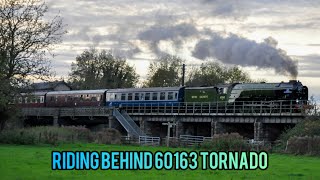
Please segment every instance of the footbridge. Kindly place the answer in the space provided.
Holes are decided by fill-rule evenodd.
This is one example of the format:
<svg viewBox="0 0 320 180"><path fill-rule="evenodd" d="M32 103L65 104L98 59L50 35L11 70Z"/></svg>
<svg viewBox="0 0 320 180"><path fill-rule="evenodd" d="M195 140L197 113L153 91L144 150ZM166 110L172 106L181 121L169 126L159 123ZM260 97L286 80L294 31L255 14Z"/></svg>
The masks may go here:
<svg viewBox="0 0 320 180"><path fill-rule="evenodd" d="M282 132L287 126L291 126L303 120L307 113L304 106L298 106L291 103L273 102L275 103L265 102L240 103L238 102L231 105L220 103L200 103L162 104L123 104L122 108L106 107L72 107L48 108L44 107L40 108L22 108L22 116L29 122L35 120L39 123L48 118L53 125L75 124L96 125L105 126L119 129L131 136L143 136L147 135L165 137L167 133L167 127L161 124L164 122L171 122L175 124L171 131L171 136L178 137L185 134L191 135L210 136L223 133L232 132L238 132L242 135L252 139L261 140L268 139L272 140Z"/></svg>

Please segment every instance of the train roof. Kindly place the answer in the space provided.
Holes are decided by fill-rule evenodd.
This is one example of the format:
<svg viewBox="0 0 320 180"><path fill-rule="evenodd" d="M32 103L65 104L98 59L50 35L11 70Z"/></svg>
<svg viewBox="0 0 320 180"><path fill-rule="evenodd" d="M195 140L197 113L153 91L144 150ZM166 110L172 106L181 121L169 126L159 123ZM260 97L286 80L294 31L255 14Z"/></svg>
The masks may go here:
<svg viewBox="0 0 320 180"><path fill-rule="evenodd" d="M153 88L134 88L118 89L111 89L107 91L107 93L124 92L147 92L164 91L178 91L182 88L184 87L155 87Z"/></svg>
<svg viewBox="0 0 320 180"><path fill-rule="evenodd" d="M244 84L239 84L235 85L234 89L266 89L283 88L292 88L293 86L293 84L287 83L242 83Z"/></svg>
<svg viewBox="0 0 320 180"><path fill-rule="evenodd" d="M217 87L213 86L208 86L206 87L188 87L184 88L187 90L191 90L196 89L194 90L203 89L213 89Z"/></svg>
<svg viewBox="0 0 320 180"><path fill-rule="evenodd" d="M52 91L47 93L47 95L62 95L77 94L102 94L108 90L106 89L100 89L98 90L82 90L66 91Z"/></svg>
<svg viewBox="0 0 320 180"><path fill-rule="evenodd" d="M30 96L28 95L33 96L31 95L38 96L43 96L49 92L42 91L44 92L36 92L24 93L20 93L21 96Z"/></svg>

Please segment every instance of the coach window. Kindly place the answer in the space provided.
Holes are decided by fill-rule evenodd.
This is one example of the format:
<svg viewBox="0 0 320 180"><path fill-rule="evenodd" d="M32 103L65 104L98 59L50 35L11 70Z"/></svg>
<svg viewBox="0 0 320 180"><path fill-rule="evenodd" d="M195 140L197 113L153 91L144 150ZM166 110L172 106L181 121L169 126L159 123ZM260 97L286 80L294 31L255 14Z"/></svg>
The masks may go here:
<svg viewBox="0 0 320 180"><path fill-rule="evenodd" d="M40 103L44 103L44 97L42 95L40 98Z"/></svg>
<svg viewBox="0 0 320 180"><path fill-rule="evenodd" d="M161 92L160 95L160 100L165 100L165 92Z"/></svg>
<svg viewBox="0 0 320 180"><path fill-rule="evenodd" d="M150 93L145 93L145 100L150 100Z"/></svg>
<svg viewBox="0 0 320 180"><path fill-rule="evenodd" d="M144 93L140 93L140 100L145 100L144 97Z"/></svg>
<svg viewBox="0 0 320 180"><path fill-rule="evenodd" d="M118 98L116 93L114 93L114 100L117 100Z"/></svg>
<svg viewBox="0 0 320 180"><path fill-rule="evenodd" d="M139 100L139 93L135 93L135 99L133 100Z"/></svg>
<svg viewBox="0 0 320 180"><path fill-rule="evenodd" d="M173 92L168 92L168 100L173 100Z"/></svg>
<svg viewBox="0 0 320 180"><path fill-rule="evenodd" d="M22 98L20 96L19 99L18 98L20 105L22 102Z"/></svg>
<svg viewBox="0 0 320 180"><path fill-rule="evenodd" d="M93 96L92 95L91 100L92 102L96 102L97 101L97 97Z"/></svg>
<svg viewBox="0 0 320 180"><path fill-rule="evenodd" d="M158 93L154 92L156 93L152 93L152 100L157 100L158 99L157 95L158 97Z"/></svg>
<svg viewBox="0 0 320 180"><path fill-rule="evenodd" d="M126 100L126 95L127 94L123 93L121 95L121 100Z"/></svg>
<svg viewBox="0 0 320 180"><path fill-rule="evenodd" d="M132 93L128 93L128 100L132 100Z"/></svg>
<svg viewBox="0 0 320 180"><path fill-rule="evenodd" d="M179 93L175 92L175 99L178 99L178 94Z"/></svg>

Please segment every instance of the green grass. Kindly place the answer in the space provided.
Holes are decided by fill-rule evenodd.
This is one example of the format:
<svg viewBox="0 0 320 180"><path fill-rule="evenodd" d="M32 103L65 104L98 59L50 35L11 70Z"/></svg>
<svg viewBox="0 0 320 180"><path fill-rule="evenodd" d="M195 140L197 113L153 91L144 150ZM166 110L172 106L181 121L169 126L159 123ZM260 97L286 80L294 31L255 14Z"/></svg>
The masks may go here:
<svg viewBox="0 0 320 180"><path fill-rule="evenodd" d="M164 179L162 180L172 179L256 179L320 179L320 157L315 157L297 156L274 154L269 155L269 167L266 171L258 170L185 170L121 170L82 170L78 171L74 170L61 170L51 171L51 151L54 150L60 151L64 150L69 151L122 151L126 150L135 151L163 151L170 150L174 152L182 149L159 147L118 146L114 145L79 144L67 144L54 147L46 145L40 146L5 145L0 145L0 179L86 179Z"/></svg>

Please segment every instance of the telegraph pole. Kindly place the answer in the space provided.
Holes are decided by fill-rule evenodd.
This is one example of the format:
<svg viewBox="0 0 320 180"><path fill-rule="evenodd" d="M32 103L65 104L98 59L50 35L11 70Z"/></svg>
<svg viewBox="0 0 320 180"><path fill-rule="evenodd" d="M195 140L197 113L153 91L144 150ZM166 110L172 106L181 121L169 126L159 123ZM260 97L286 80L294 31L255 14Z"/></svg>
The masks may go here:
<svg viewBox="0 0 320 180"><path fill-rule="evenodd" d="M167 133L167 138L166 141L167 139L166 145L167 143L167 147L169 147L170 133L170 129L177 124L173 123L167 122L169 123L162 123L162 125L167 125L168 126Z"/></svg>
<svg viewBox="0 0 320 180"><path fill-rule="evenodd" d="M184 86L185 82L184 84L185 80L185 64L183 64L182 67L182 86Z"/></svg>

